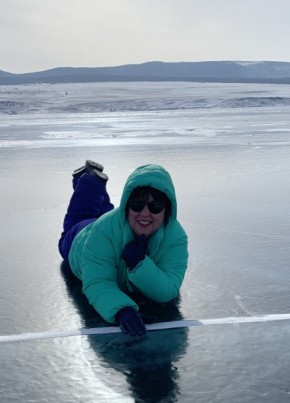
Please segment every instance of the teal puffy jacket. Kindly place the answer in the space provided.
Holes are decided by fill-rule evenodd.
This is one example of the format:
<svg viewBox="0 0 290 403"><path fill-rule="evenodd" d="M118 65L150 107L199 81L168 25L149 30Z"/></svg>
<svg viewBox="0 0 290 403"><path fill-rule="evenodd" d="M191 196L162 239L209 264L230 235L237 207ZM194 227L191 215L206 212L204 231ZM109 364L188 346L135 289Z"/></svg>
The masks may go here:
<svg viewBox="0 0 290 403"><path fill-rule="evenodd" d="M187 245L187 235L177 219L177 207L174 186L168 172L159 165L149 164L137 168L128 178L124 188L119 207L102 216L95 222L84 228L74 239L69 256L69 260L72 271L83 283L83 292L96 310L106 321L114 323L116 312L125 307L132 307L138 311L138 306L130 296L131 292L137 289L147 298L158 303L168 302L178 295L186 271L188 258ZM125 211L127 202L132 190L139 186L150 186L166 193L172 204L171 212L167 224L162 226L150 236L147 255L133 270L129 271L121 255L125 245L134 240L134 234L127 220Z"/></svg>

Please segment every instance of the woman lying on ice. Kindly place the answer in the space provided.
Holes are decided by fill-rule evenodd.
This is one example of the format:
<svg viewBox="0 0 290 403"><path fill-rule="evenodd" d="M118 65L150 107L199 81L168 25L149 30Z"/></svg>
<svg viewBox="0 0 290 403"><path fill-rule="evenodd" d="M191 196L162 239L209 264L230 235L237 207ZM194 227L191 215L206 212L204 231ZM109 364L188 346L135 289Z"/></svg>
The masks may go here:
<svg viewBox="0 0 290 403"><path fill-rule="evenodd" d="M134 336L146 334L146 330L139 307L134 298L138 293L157 303L165 303L177 297L186 271L188 255L187 248L187 235L177 219L177 207L174 187L170 175L162 166L151 164L138 167L128 178L123 191L119 208L115 208L111 203L106 188L108 178L100 164L87 160L85 166L73 172L73 193L64 220L63 231L59 244L59 252L74 275L82 281L83 291L92 307L108 322L119 324L123 333Z"/></svg>

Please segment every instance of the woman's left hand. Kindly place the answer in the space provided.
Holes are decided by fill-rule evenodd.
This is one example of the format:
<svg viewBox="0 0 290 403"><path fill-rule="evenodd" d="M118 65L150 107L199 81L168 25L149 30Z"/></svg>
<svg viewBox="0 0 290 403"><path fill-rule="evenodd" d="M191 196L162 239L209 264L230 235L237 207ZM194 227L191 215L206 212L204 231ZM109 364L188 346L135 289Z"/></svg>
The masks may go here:
<svg viewBox="0 0 290 403"><path fill-rule="evenodd" d="M145 235L136 235L135 240L126 245L122 253L122 257L125 261L129 269L130 270L131 270L136 267L136 266L139 262L145 258L148 242L148 237L147 239Z"/></svg>

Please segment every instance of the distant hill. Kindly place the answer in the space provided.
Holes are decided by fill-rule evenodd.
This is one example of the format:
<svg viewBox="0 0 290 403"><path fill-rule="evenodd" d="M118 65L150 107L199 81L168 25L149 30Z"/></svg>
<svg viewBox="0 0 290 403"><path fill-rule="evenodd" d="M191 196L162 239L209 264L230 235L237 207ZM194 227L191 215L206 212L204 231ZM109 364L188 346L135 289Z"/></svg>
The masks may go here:
<svg viewBox="0 0 290 403"><path fill-rule="evenodd" d="M134 64L112 67L81 68L61 67L39 72L20 74L14 74L0 70L0 85L43 83L61 83L111 81L187 81L210 82L246 82L269 83L285 83L290 84L290 62L282 62L262 61L258 62L244 61L215 61L193 62L175 62L177 63L155 61L141 64Z"/></svg>

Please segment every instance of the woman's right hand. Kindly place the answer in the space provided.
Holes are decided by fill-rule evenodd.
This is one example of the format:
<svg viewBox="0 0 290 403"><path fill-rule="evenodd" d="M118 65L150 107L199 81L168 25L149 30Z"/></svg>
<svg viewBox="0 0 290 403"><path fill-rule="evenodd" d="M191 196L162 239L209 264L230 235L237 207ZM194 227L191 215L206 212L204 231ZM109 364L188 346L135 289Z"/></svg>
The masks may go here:
<svg viewBox="0 0 290 403"><path fill-rule="evenodd" d="M116 319L120 326L122 333L131 335L132 336L140 336L144 335L148 332L147 331L142 319L141 314L140 314L134 309L130 307L126 307L122 309L116 314Z"/></svg>

